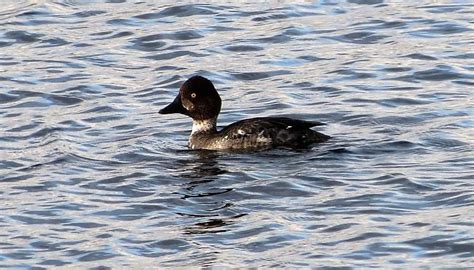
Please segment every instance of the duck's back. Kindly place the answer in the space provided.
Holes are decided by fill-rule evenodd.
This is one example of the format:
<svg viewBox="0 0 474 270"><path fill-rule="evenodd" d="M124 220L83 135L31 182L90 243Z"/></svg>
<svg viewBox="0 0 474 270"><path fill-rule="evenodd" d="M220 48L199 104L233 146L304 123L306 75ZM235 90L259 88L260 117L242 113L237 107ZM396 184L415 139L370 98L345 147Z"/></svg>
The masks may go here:
<svg viewBox="0 0 474 270"><path fill-rule="evenodd" d="M238 121L222 129L218 134L221 144L219 148L238 149L285 146L288 147L304 147L314 143L319 143L327 141L330 137L310 129L312 127L324 124L317 122L299 120L283 117L263 117L261 118L254 118Z"/></svg>

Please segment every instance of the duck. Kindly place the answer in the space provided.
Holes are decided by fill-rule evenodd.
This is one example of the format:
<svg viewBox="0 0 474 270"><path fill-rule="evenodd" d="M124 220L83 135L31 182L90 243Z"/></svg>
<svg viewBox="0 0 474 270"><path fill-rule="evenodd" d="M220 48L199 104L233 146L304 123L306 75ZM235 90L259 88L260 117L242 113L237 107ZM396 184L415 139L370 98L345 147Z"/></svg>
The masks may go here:
<svg viewBox="0 0 474 270"><path fill-rule="evenodd" d="M295 148L306 148L314 144L321 143L328 141L331 137L311 129L312 127L324 125L322 122L293 119L286 117L271 116L267 117L259 117L241 120L231 124L217 131L217 119L221 110L222 100L213 83L208 79L202 76L197 75L191 77L183 83L176 98L168 105L159 111L160 114L170 114L177 113L185 115L192 118L192 128L188 143L188 147L193 150L242 150L265 149L280 147Z"/></svg>

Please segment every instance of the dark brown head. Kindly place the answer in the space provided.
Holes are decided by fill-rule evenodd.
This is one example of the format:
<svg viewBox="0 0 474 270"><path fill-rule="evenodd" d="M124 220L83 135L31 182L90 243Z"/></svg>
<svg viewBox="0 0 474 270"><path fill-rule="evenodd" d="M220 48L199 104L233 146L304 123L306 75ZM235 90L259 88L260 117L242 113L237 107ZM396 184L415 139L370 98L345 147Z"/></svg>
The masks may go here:
<svg viewBox="0 0 474 270"><path fill-rule="evenodd" d="M221 100L219 95L211 81L201 76L193 76L182 85L179 93L173 102L158 112L162 114L180 113L189 116L195 120L204 120L211 119L218 116L221 108Z"/></svg>

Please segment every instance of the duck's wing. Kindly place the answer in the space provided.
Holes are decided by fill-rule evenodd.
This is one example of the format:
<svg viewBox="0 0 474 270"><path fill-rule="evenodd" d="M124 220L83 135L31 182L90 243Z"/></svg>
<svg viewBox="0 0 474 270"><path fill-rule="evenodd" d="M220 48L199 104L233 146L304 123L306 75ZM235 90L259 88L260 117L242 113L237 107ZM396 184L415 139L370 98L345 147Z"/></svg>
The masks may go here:
<svg viewBox="0 0 474 270"><path fill-rule="evenodd" d="M271 121L267 118L250 118L252 119L247 119L236 122L228 125L219 132L225 135L231 139L238 139L248 137L262 133L266 131L278 128L280 129L286 127L286 124L276 121Z"/></svg>
<svg viewBox="0 0 474 270"><path fill-rule="evenodd" d="M275 138L275 136L283 131L288 131L293 133L306 130L312 127L317 126L324 125L323 123L317 122L300 120L283 117L261 117L259 118L254 118L242 120L234 123L222 129L220 133L232 139L239 139L249 137L271 138Z"/></svg>

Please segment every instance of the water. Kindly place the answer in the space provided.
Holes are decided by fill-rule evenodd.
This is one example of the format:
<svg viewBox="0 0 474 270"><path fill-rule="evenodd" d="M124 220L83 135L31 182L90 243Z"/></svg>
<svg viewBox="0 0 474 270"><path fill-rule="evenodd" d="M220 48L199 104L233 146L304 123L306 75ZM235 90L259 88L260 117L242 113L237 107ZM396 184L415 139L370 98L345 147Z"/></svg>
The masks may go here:
<svg viewBox="0 0 474 270"><path fill-rule="evenodd" d="M474 6L471 1L402 1L362 0L253 4L165 2L60 0L54 1L5 1L0 11L0 268L31 269L53 268L104 269L200 267L247 267L396 268L466 268L474 266L474 105L473 96L474 74ZM330 142L305 151L277 150L255 153L230 153L187 151L186 146L192 123L181 115L160 115L156 112L174 98L182 81L197 73L212 79L224 100L219 126L247 117L282 115L328 123L317 130L334 137Z"/></svg>

